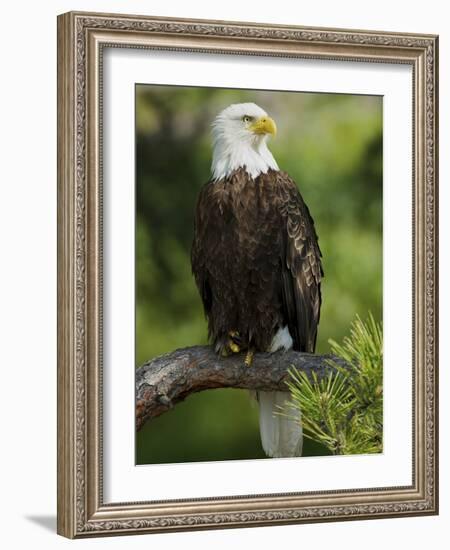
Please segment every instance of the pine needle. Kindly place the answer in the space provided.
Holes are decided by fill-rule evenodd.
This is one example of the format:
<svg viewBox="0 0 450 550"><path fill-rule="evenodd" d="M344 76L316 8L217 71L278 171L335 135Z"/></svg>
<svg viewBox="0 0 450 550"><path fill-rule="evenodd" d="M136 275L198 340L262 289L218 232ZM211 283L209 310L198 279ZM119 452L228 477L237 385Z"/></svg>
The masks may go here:
<svg viewBox="0 0 450 550"><path fill-rule="evenodd" d="M332 360L328 363L335 368L324 379L318 380L316 373L312 372L311 380L305 373L292 368L289 370L290 379L287 383L291 396L290 404L279 413L294 418L298 418L297 411L301 411L304 436L325 445L334 454L361 454L382 452L383 414L383 344L381 325L375 321L370 312L365 323L357 316L350 329L350 335L344 338L342 345L330 339L331 352L345 362L347 366L343 367Z"/></svg>

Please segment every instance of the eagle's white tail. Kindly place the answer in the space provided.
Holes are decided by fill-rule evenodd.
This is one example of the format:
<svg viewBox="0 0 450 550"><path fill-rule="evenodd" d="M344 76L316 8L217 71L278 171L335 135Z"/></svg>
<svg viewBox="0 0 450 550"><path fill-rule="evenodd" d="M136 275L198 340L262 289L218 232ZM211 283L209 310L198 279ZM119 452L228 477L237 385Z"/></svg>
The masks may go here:
<svg viewBox="0 0 450 550"><path fill-rule="evenodd" d="M301 456L302 452L303 439L303 435L300 412L298 411L296 418L289 418L279 415L279 406L285 407L290 398L290 393L278 391L271 392L258 391L259 413L260 435L263 448L267 456L276 458Z"/></svg>
<svg viewBox="0 0 450 550"><path fill-rule="evenodd" d="M276 458L287 457L301 456L303 443L303 433L301 421L301 413L292 409L285 410L284 412L292 413L293 419L279 414L281 406L285 409L290 399L290 393L278 391L272 392L257 392L257 396L259 404L259 418L261 442L266 455ZM278 330L274 337L269 350L271 352L275 352L280 349L291 350L293 342L287 326Z"/></svg>

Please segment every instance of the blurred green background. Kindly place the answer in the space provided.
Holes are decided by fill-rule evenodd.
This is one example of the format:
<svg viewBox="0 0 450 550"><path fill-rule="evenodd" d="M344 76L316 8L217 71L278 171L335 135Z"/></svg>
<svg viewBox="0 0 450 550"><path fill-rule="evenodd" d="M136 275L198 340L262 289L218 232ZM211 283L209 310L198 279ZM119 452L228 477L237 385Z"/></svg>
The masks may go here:
<svg viewBox="0 0 450 550"><path fill-rule="evenodd" d="M198 191L210 176L211 149L210 126L216 114L231 103L256 102L276 120L279 133L269 146L281 169L287 171L297 183L314 219L322 252L325 275L322 287L323 301L316 353L329 353L328 338L340 341L348 332L350 323L358 313L364 319L370 309L378 321L382 315L382 97L370 96L136 85L136 367L154 357L177 348L206 343L207 329L200 298L191 274L190 249L193 236L193 218ZM259 439L258 410L246 391L222 389L205 391L192 396L169 412L147 423L136 437L136 464L264 458ZM318 445L305 439L304 456L313 456L327 453Z"/></svg>

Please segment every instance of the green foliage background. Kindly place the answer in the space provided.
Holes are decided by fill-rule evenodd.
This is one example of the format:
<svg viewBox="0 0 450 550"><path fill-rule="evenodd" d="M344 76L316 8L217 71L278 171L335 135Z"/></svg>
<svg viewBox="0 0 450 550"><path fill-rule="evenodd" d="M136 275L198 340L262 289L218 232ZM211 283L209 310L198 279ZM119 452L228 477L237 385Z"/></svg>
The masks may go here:
<svg viewBox="0 0 450 550"><path fill-rule="evenodd" d="M232 103L251 101L263 107L276 121L279 132L270 147L280 167L294 178L314 218L322 251L325 276L322 287L323 301L316 353L329 352L328 339L341 340L347 333L356 313L365 318L369 309L377 321L381 321L382 311L382 97L368 96L137 85L136 90L136 366L158 355L185 346L206 343L206 325L200 299L191 274L190 249L193 233L193 218L197 195L202 185L209 180L211 156L210 123L220 110ZM151 421L136 436L136 460L137 464L236 459L264 458L259 439L257 407L245 391L224 389L207 391L192 396L169 412ZM305 441L304 455L326 454L326 449L311 441Z"/></svg>

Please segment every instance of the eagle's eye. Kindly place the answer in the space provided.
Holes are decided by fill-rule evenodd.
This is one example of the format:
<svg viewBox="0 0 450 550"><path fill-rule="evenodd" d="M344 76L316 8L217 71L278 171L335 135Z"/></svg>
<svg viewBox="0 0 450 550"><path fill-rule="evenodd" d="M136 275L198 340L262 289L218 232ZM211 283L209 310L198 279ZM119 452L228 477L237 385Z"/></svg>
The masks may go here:
<svg viewBox="0 0 450 550"><path fill-rule="evenodd" d="M251 120L253 118L247 115L244 115L242 119L244 123L249 123Z"/></svg>

